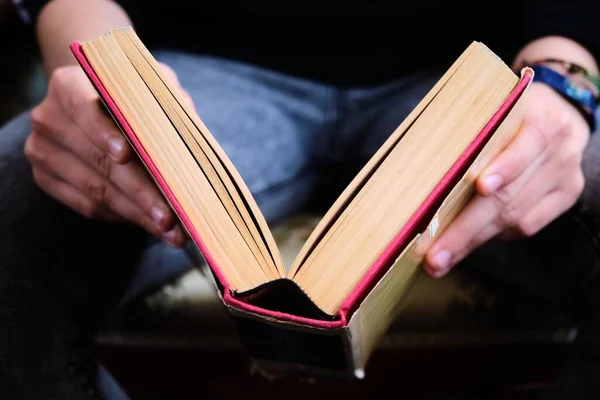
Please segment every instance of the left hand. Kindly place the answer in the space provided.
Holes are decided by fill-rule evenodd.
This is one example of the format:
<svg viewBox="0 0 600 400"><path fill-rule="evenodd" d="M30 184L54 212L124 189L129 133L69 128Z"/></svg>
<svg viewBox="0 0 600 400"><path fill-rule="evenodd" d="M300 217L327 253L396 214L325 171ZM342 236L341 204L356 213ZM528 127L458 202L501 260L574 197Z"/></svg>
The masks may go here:
<svg viewBox="0 0 600 400"><path fill-rule="evenodd" d="M545 84L533 82L526 100L524 118L517 134L504 151L497 156L476 181L476 195L472 200L436 241L425 255L425 271L435 279L444 276L460 261L472 251L493 237L500 235L514 236L514 234L532 236L575 204L584 189L584 178L581 167L582 155L590 137L589 127L581 114L570 104Z"/></svg>
<svg viewBox="0 0 600 400"><path fill-rule="evenodd" d="M31 163L34 182L46 193L81 215L90 219L106 221L126 221L137 225L174 247L183 247L187 238L174 213L157 187L145 170L114 121L104 111L97 93L79 65L73 64L56 68L50 77L47 96L31 112L32 130L25 143L24 152ZM161 64L165 73L175 86L179 84L176 74L170 67ZM191 97L180 87L185 98L193 105Z"/></svg>

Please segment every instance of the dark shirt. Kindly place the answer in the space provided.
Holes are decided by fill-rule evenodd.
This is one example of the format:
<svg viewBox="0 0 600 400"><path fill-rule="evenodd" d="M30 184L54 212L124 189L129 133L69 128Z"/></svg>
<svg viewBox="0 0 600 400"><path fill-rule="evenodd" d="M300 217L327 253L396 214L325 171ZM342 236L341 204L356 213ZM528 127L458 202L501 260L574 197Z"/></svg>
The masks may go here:
<svg viewBox="0 0 600 400"><path fill-rule="evenodd" d="M518 51L530 40L544 35L564 35L582 43L600 60L600 24L596 21L600 11L600 1L549 1L535 0L523 2L512 0L488 2L468 0L458 1L414 1L266 0L123 0L119 2L129 14L137 31L149 48L161 47L234 59L340 86L372 85L395 79L423 69L448 67L473 40L481 41L510 64ZM44 0L21 0L23 7L28 9L32 23Z"/></svg>

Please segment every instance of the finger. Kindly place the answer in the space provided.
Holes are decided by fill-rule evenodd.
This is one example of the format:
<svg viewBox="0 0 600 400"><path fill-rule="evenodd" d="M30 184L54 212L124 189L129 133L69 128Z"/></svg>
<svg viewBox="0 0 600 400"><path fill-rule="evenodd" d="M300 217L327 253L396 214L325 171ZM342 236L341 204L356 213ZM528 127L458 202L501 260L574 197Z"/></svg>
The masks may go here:
<svg viewBox="0 0 600 400"><path fill-rule="evenodd" d="M148 216L152 219L162 232L167 232L173 229L177 222L176 216L157 187L139 163L132 162L125 165L116 165L112 168L110 179L120 190Z"/></svg>
<svg viewBox="0 0 600 400"><path fill-rule="evenodd" d="M476 248L481 243L501 231L500 226L494 222L498 212L494 203L488 198L478 196L473 199L454 220L426 254L425 261L426 270L432 277L439 277L445 275L462 257Z"/></svg>
<svg viewBox="0 0 600 400"><path fill-rule="evenodd" d="M124 195L116 196L110 200L110 208L125 219L141 227L150 233L157 237L162 237L164 233L156 223L152 220L134 203Z"/></svg>
<svg viewBox="0 0 600 400"><path fill-rule="evenodd" d="M183 230L180 225L175 225L174 228L167 232L162 234L162 239L171 246L175 248L180 248L184 246L187 240L187 236L185 234Z"/></svg>
<svg viewBox="0 0 600 400"><path fill-rule="evenodd" d="M96 169L102 176L109 177L111 169L115 164L108 154L94 145L83 132L66 114L57 102L47 102L42 106L32 111L32 121L35 132L43 136L55 144L77 155L79 159L92 168Z"/></svg>
<svg viewBox="0 0 600 400"><path fill-rule="evenodd" d="M426 264L434 270L447 271L468 254L483 243L500 232L511 226L513 220L520 212L522 205L517 202L518 196L534 174L539 170L542 160L541 158L534 161L515 181L499 190L493 195L487 197L476 195L458 215L434 243L426 254L425 259ZM539 184L548 190L550 182L535 182L531 184Z"/></svg>
<svg viewBox="0 0 600 400"><path fill-rule="evenodd" d="M133 202L116 187L97 172L78 159L74 154L65 150L43 137L28 140L27 152L34 161L35 165L42 170L76 189L86 200L86 216L93 217L100 214L99 210L108 208L129 221L138 225L157 236L161 236L161 229Z"/></svg>
<svg viewBox="0 0 600 400"><path fill-rule="evenodd" d="M108 209L104 208L98 208L78 190L64 181L49 173L39 168L33 168L33 174L36 184L45 192L52 197L83 216L90 218L99 218L111 221L115 221L120 219L119 215Z"/></svg>
<svg viewBox="0 0 600 400"><path fill-rule="evenodd" d="M577 176L569 183L578 187L572 190L557 190L550 193L523 217L519 227L520 231L528 236L532 236L536 234L554 220L565 212L575 204L577 197L572 193L580 193L579 188L583 188L583 177Z"/></svg>
<svg viewBox="0 0 600 400"><path fill-rule="evenodd" d="M479 248L484 243L488 242L489 240L502 234L502 233L497 224L491 223L483 228L480 232L462 247L462 252L452 256L451 262L444 266L440 267L432 265L426 264L427 268L426 270L430 276L437 278L441 278L450 272L454 266L455 266L468 256L472 252Z"/></svg>
<svg viewBox="0 0 600 400"><path fill-rule="evenodd" d="M138 220L137 224L156 236L161 238L170 245L177 248L181 247L185 244L186 238L181 228L177 226L169 232L163 233L159 232L153 223L148 217L144 215L130 202L125 202L115 205L116 212L105 207L99 207L77 189L52 174L46 172L39 168L34 168L33 172L34 178L39 187L52 197L87 218L100 219L107 221L121 221L124 219L132 222Z"/></svg>
<svg viewBox="0 0 600 400"><path fill-rule="evenodd" d="M88 140L77 126L66 118L59 118L53 123L53 127L44 134L48 138L55 144L74 153L89 166L97 171L103 177L114 183L122 193L126 195L141 208L143 212L157 224L162 231L166 232L173 228L176 221L175 215L167 204L165 200L137 160L121 165L113 162L105 153L101 151ZM41 111L40 119L45 120L43 113L53 112L52 105Z"/></svg>
<svg viewBox="0 0 600 400"><path fill-rule="evenodd" d="M96 92L83 72L78 69L63 68L56 70L52 77L52 93L56 95L60 105L91 142L102 151L111 156L116 162L123 163L129 160L133 153L123 134L115 123L107 114Z"/></svg>
<svg viewBox="0 0 600 400"><path fill-rule="evenodd" d="M436 264L431 263L427 258L424 266L427 273L434 278L441 278L448 274L454 266L464 259L467 255L479 247L483 243L496 236L501 233L497 225L492 223L489 223L480 230L477 235L472 237L471 240L464 244L462 248L462 253L455 255L450 255L451 258L449 262L444 265Z"/></svg>
<svg viewBox="0 0 600 400"><path fill-rule="evenodd" d="M476 182L476 188L479 193L484 196L488 196L514 181L537 159L543 156L550 145L549 140L550 140L548 131L557 127L543 129L535 124L530 123L525 125L517 135L484 172Z"/></svg>
<svg viewBox="0 0 600 400"><path fill-rule="evenodd" d="M525 216L554 191L566 174L561 170L556 170L551 163L545 162L535 175L535 178L530 179L512 202L502 209L498 218L499 222L504 226L504 230L508 229L514 231L506 235L509 236L516 234L530 236L531 233L528 228L523 222Z"/></svg>
<svg viewBox="0 0 600 400"><path fill-rule="evenodd" d="M173 228L175 221L175 217L172 211L142 168L136 161L122 165L116 164L106 154L93 145L83 133L80 128L67 118L58 105L50 103L36 111L36 121L44 121L51 120L50 115L56 115L50 128L42 123L35 123L36 127L50 140L61 147L74 153L89 166L97 171L104 177L112 182L135 203L165 232Z"/></svg>
<svg viewBox="0 0 600 400"><path fill-rule="evenodd" d="M527 231L529 236L533 235L542 229L561 214L568 209L569 203L564 195L560 192L553 192L542 201L523 218L523 225Z"/></svg>

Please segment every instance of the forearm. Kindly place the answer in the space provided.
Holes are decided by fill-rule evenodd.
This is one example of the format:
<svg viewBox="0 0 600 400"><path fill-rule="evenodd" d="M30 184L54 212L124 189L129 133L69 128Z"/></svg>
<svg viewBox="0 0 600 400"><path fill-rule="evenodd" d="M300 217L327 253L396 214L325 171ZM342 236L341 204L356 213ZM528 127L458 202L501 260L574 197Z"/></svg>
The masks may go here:
<svg viewBox="0 0 600 400"><path fill-rule="evenodd" d="M584 47L578 43L567 38L555 36L548 36L533 41L522 48L515 58L513 66L516 70L526 63L531 63L550 58L558 59L573 63L585 68L590 72L598 73L598 66L592 54Z"/></svg>
<svg viewBox="0 0 600 400"><path fill-rule="evenodd" d="M70 44L76 40L87 40L99 35L113 28L132 24L126 13L118 4L110 0L53 0L48 3L40 13L36 28L38 41L45 69L48 74L58 67L71 64L76 62L69 48Z"/></svg>

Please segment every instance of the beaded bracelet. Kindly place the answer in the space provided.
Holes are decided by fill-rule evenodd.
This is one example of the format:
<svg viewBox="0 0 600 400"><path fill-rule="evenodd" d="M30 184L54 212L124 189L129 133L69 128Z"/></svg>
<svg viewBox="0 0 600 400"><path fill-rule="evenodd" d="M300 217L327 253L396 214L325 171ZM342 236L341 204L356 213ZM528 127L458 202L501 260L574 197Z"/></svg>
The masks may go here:
<svg viewBox="0 0 600 400"><path fill-rule="evenodd" d="M572 76L580 76L584 78L590 85L586 88L593 92L597 101L600 96L600 75L594 74L585 68L573 62L568 61L559 59L551 58L546 58L548 59L543 59L532 62L527 62L526 65L533 66L543 64L557 64L563 67L566 71L568 75Z"/></svg>
<svg viewBox="0 0 600 400"><path fill-rule="evenodd" d="M540 60L533 62L524 62L524 64L530 66L536 74L534 81L540 81L550 86L559 94L577 108L582 114L588 123L590 127L591 132L594 132L598 125L597 120L597 112L600 95L600 77L591 73L586 69L575 63L563 60L549 58ZM566 70L563 74L548 66L552 64L557 64Z"/></svg>

